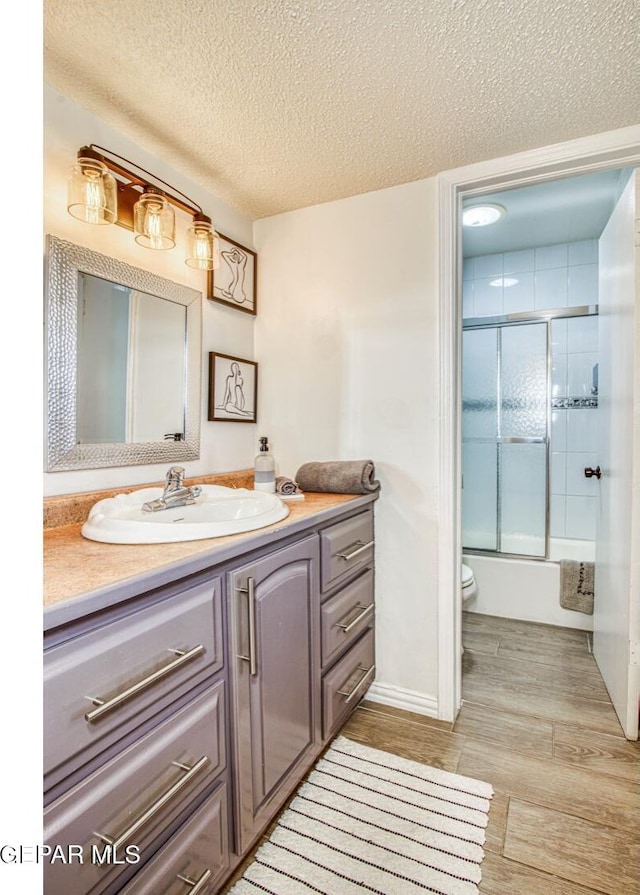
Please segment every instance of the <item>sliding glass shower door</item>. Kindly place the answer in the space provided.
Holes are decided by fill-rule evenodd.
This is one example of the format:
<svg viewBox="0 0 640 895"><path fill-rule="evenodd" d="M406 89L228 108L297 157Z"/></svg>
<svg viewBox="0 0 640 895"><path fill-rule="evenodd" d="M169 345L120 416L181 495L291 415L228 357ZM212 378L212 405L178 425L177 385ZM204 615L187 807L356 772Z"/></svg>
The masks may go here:
<svg viewBox="0 0 640 895"><path fill-rule="evenodd" d="M546 322L485 326L464 330L463 335L463 486L462 492L463 544L465 549L538 557L545 557L547 549L548 463L548 328Z"/></svg>

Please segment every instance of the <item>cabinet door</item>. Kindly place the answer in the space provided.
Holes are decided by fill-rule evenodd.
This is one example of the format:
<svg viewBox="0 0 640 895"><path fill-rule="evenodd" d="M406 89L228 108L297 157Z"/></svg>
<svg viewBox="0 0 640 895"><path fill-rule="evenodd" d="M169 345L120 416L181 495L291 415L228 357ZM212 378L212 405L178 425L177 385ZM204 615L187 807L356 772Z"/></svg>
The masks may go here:
<svg viewBox="0 0 640 895"><path fill-rule="evenodd" d="M230 602L231 646L230 664L232 671L235 732L236 832L238 851L244 853L254 836L286 797L294 779L319 751L319 605L317 573L318 545L316 536L312 536L230 573L228 593Z"/></svg>

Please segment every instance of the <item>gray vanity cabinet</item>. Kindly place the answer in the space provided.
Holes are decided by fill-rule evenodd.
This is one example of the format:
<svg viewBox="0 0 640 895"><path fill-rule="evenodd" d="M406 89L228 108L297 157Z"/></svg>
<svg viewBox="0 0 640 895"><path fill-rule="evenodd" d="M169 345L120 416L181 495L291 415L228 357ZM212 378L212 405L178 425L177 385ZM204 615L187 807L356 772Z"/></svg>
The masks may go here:
<svg viewBox="0 0 640 895"><path fill-rule="evenodd" d="M320 749L320 722L319 701L320 685L318 571L318 537L313 535L230 572L227 583L230 627L230 668L235 737L235 750L236 843L239 853L245 852L267 821L271 819Z"/></svg>
<svg viewBox="0 0 640 895"><path fill-rule="evenodd" d="M368 688L375 676L374 610L374 524L373 511L369 509L325 528L320 533L321 575L321 597L322 731L323 742L327 743L337 733Z"/></svg>
<svg viewBox="0 0 640 895"><path fill-rule="evenodd" d="M72 618L47 616L44 662L45 732L45 794L44 839L49 846L80 847L87 859L79 865L47 864L44 868L44 895L182 895L219 892L351 713L374 677L373 510L364 500L278 534L277 539L203 553L197 568L182 565L141 578L132 590L126 581L119 595L89 594ZM112 844L114 855L134 845L140 859L128 864L100 858ZM97 848L98 861L89 860Z"/></svg>
<svg viewBox="0 0 640 895"><path fill-rule="evenodd" d="M188 850L178 855L174 835L201 810L207 820L206 831L193 823L192 874L199 866L204 841L208 858L202 870L212 882L222 879L230 867L228 814L228 704L223 632L223 584L221 575L205 574L140 594L134 599L99 613L93 622L85 618L46 632L44 661L45 745L44 755L45 787L44 841L52 848L81 850L82 861L44 863L44 895L116 895L143 866L151 873L159 847L171 852L167 865L183 864Z"/></svg>

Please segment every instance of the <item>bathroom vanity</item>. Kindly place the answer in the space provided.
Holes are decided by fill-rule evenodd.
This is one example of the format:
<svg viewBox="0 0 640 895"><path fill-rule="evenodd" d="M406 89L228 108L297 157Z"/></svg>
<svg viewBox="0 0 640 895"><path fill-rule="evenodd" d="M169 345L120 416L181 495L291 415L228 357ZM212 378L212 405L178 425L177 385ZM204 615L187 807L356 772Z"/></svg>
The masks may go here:
<svg viewBox="0 0 640 895"><path fill-rule="evenodd" d="M374 495L308 495L283 521L259 531L191 544L120 546L85 542L75 524L50 532L50 560L45 559L46 593L44 650L45 758L44 837L46 844L80 854L83 861L45 863L45 895L134 895L195 895L218 892L288 799L316 759L344 723L374 678ZM63 571L88 566L92 586L69 596Z"/></svg>

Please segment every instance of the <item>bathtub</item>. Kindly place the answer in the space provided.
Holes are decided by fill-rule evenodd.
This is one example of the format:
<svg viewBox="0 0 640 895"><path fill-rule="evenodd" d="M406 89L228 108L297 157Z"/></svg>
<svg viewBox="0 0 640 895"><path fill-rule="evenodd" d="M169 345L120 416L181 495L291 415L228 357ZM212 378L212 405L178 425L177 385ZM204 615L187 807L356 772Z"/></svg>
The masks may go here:
<svg viewBox="0 0 640 895"><path fill-rule="evenodd" d="M477 584L477 593L465 603L465 610L492 615L556 625L591 631L593 627L593 617L583 613L562 609L559 600L560 574L559 559L572 559L592 562L595 557L595 545L593 541L558 539L551 539L549 546L550 559L545 561L471 554L463 553L463 562L473 570Z"/></svg>

